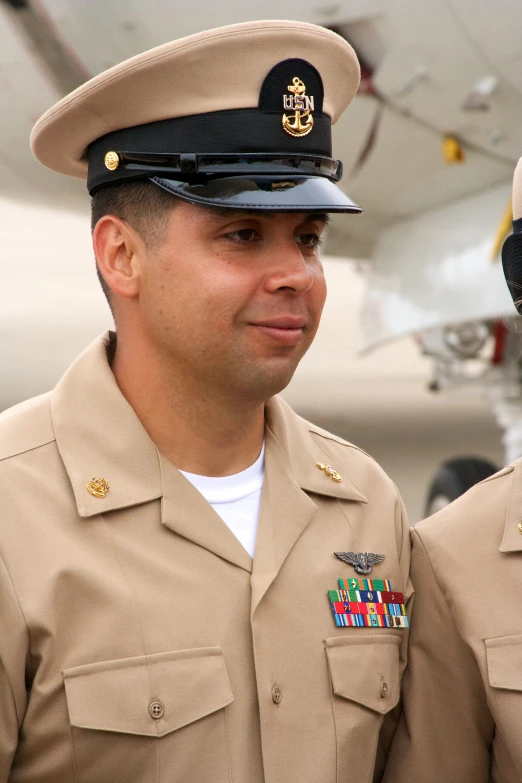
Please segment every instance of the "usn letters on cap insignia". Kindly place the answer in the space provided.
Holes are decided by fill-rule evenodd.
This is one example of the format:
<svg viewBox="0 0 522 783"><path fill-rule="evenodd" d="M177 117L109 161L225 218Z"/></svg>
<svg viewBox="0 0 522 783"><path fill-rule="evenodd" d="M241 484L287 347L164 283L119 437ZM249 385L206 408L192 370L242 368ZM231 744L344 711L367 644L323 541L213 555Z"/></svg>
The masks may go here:
<svg viewBox="0 0 522 783"><path fill-rule="evenodd" d="M283 97L284 110L293 110L294 114L288 116L285 112L282 117L282 122L284 130L291 135L298 137L307 135L313 128L314 119L311 112L314 110L314 97L305 95L306 87L303 81L296 75L287 89L292 95L285 94Z"/></svg>

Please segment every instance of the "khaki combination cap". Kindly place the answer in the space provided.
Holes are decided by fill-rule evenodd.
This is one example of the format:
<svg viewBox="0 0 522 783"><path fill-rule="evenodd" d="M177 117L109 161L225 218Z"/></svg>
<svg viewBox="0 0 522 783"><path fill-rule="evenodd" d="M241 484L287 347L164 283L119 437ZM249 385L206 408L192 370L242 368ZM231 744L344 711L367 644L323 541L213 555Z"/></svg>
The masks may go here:
<svg viewBox="0 0 522 783"><path fill-rule="evenodd" d="M513 180L512 198L513 214L513 219L516 220L522 218L522 158L520 158L515 169Z"/></svg>
<svg viewBox="0 0 522 783"><path fill-rule="evenodd" d="M505 241L502 248L502 261L505 278L517 311L522 315L522 158L520 158L515 169L513 180L512 198L513 232Z"/></svg>
<svg viewBox="0 0 522 783"><path fill-rule="evenodd" d="M341 36L314 24L279 20L253 22L217 28L168 43L130 59L91 79L47 111L35 124L31 137L32 151L41 163L58 172L86 180L90 194L107 185L147 179L178 197L195 203L244 209L273 209L279 211L315 210L349 212L361 211L336 184L342 174L342 163L332 158L331 129L357 93L360 77L359 63L353 49Z"/></svg>

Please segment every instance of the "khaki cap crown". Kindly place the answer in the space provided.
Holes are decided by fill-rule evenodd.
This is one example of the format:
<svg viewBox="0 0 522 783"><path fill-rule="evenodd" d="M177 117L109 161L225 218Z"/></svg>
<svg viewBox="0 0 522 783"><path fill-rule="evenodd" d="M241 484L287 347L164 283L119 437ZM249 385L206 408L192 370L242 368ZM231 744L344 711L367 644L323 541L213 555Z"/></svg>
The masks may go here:
<svg viewBox="0 0 522 783"><path fill-rule="evenodd" d="M113 131L163 120L224 110L257 107L261 86L269 70L283 59L306 56L321 75L324 86L324 111L335 123L350 103L358 88L360 77L359 63L351 46L339 35L319 26L302 22L269 20L233 25L211 30L170 42L132 58L89 80L46 112L36 123L31 134L31 148L38 161L57 172L86 179L88 170L86 151L92 142Z"/></svg>
<svg viewBox="0 0 522 783"><path fill-rule="evenodd" d="M515 169L513 180L513 192L512 196L513 208L513 218L514 220L522 218L522 158L520 158Z"/></svg>

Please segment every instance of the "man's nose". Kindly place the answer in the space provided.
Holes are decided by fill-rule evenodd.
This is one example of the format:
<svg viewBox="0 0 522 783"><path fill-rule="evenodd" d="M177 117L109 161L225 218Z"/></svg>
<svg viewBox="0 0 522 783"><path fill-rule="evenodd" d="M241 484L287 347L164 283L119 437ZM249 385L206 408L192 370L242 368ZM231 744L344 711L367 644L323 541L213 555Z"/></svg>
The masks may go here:
<svg viewBox="0 0 522 783"><path fill-rule="evenodd" d="M266 289L271 293L281 290L293 291L297 294L304 294L312 287L314 280L314 275L311 263L313 259L305 257L297 243L293 240L274 243L270 249L270 257L268 261L268 272L266 280Z"/></svg>

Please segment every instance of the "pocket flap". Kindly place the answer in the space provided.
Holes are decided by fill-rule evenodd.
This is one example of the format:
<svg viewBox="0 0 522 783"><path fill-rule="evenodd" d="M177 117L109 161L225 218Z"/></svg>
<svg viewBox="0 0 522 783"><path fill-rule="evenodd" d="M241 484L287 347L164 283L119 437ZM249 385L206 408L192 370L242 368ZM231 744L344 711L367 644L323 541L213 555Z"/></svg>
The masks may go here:
<svg viewBox="0 0 522 783"><path fill-rule="evenodd" d="M151 736L162 736L225 707L234 700L221 648L199 648L95 663L67 669L63 671L70 721L71 725L82 728Z"/></svg>
<svg viewBox="0 0 522 783"><path fill-rule="evenodd" d="M333 690L335 695L355 702L383 714L392 709L399 701L400 685L399 649L402 636L391 633L373 635L369 637L337 637L324 640Z"/></svg>
<svg viewBox="0 0 522 783"><path fill-rule="evenodd" d="M485 639L489 683L493 687L510 690L522 691L522 635Z"/></svg>

